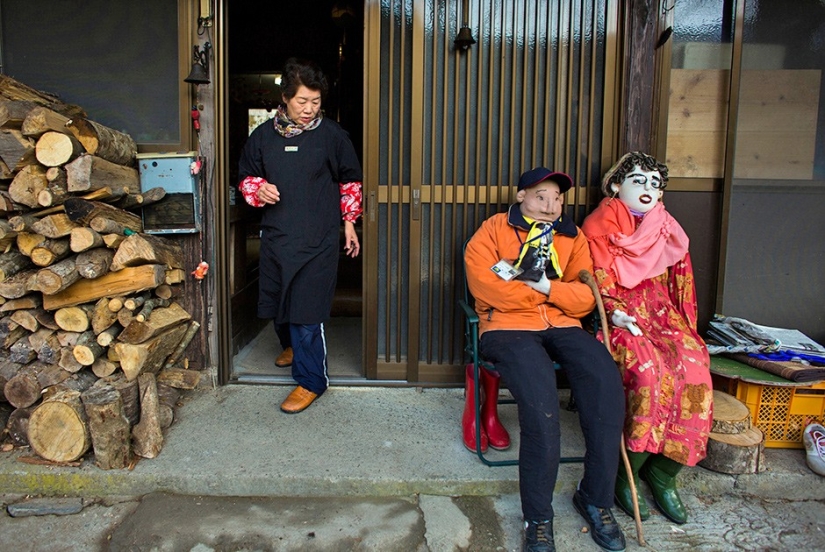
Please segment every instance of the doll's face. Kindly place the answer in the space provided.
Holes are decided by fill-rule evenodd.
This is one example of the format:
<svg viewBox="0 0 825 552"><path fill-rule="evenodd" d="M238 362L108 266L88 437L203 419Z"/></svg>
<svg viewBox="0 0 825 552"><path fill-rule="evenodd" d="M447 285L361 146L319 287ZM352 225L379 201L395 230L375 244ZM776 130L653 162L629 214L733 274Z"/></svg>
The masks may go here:
<svg viewBox="0 0 825 552"><path fill-rule="evenodd" d="M523 215L539 222L551 223L556 221L562 213L563 203L563 195L558 184L551 180L546 180L528 188L520 191L516 194L516 199L520 204L520 210Z"/></svg>
<svg viewBox="0 0 825 552"><path fill-rule="evenodd" d="M632 210L639 212L646 213L653 209L663 196L661 173L657 170L647 171L636 165L626 176L621 185L613 184L611 189L614 193L618 192L618 197Z"/></svg>

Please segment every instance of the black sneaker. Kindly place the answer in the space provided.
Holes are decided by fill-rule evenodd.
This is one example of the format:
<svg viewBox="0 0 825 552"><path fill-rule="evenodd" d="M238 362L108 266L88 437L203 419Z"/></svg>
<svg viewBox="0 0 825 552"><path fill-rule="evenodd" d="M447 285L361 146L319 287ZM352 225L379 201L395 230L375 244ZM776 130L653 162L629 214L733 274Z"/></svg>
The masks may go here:
<svg viewBox="0 0 825 552"><path fill-rule="evenodd" d="M525 541L524 552L555 552L556 550L554 542L552 520L545 521L525 521Z"/></svg>
<svg viewBox="0 0 825 552"><path fill-rule="evenodd" d="M577 489L573 497L573 504L575 508L584 518L590 526L591 534L594 541L601 547L607 550L617 552L625 551L626 544L624 536L610 509L611 508L599 508L586 503Z"/></svg>

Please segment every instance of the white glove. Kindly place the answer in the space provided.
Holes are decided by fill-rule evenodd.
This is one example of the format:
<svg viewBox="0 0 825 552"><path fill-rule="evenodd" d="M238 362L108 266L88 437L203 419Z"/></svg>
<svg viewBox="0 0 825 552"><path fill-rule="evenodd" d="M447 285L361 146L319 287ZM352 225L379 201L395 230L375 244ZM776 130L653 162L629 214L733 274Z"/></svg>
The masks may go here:
<svg viewBox="0 0 825 552"><path fill-rule="evenodd" d="M641 336L642 332L636 324L636 318L627 314L624 311L616 309L612 314L611 319L615 326L627 329L634 336Z"/></svg>
<svg viewBox="0 0 825 552"><path fill-rule="evenodd" d="M541 279L537 282L526 280L525 283L537 291L545 295L549 295L551 283L544 273L542 273Z"/></svg>

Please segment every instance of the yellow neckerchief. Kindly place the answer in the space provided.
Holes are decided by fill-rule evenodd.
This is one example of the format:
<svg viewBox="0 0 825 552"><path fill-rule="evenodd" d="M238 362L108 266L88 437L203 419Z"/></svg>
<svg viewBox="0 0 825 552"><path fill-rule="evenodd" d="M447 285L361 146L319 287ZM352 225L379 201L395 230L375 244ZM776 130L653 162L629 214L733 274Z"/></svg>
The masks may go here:
<svg viewBox="0 0 825 552"><path fill-rule="evenodd" d="M554 223L538 223L533 219L522 215L524 219L530 226L527 237L522 244L519 256L515 264L515 268L521 268L526 271L532 267L521 266L526 257L533 265L537 259L547 259L545 270L548 279L559 279L563 274L553 240L556 224L560 221L561 217ZM532 255L527 254L532 250Z"/></svg>

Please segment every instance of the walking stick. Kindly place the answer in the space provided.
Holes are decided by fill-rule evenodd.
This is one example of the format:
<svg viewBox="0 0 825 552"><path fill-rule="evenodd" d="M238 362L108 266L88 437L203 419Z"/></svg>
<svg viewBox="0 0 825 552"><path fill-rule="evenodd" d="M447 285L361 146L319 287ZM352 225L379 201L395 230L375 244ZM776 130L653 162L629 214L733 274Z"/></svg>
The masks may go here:
<svg viewBox="0 0 825 552"><path fill-rule="evenodd" d="M626 472L632 495L633 510L639 545L643 546L647 546L643 535L636 488L631 466L628 458L625 443L624 434L622 431L620 449L621 455ZM601 321L601 327L605 346L612 357L612 348L610 343L609 332L607 325L607 319L602 298L596 283L588 270L581 270L579 274L579 279L589 287L594 296Z"/></svg>

